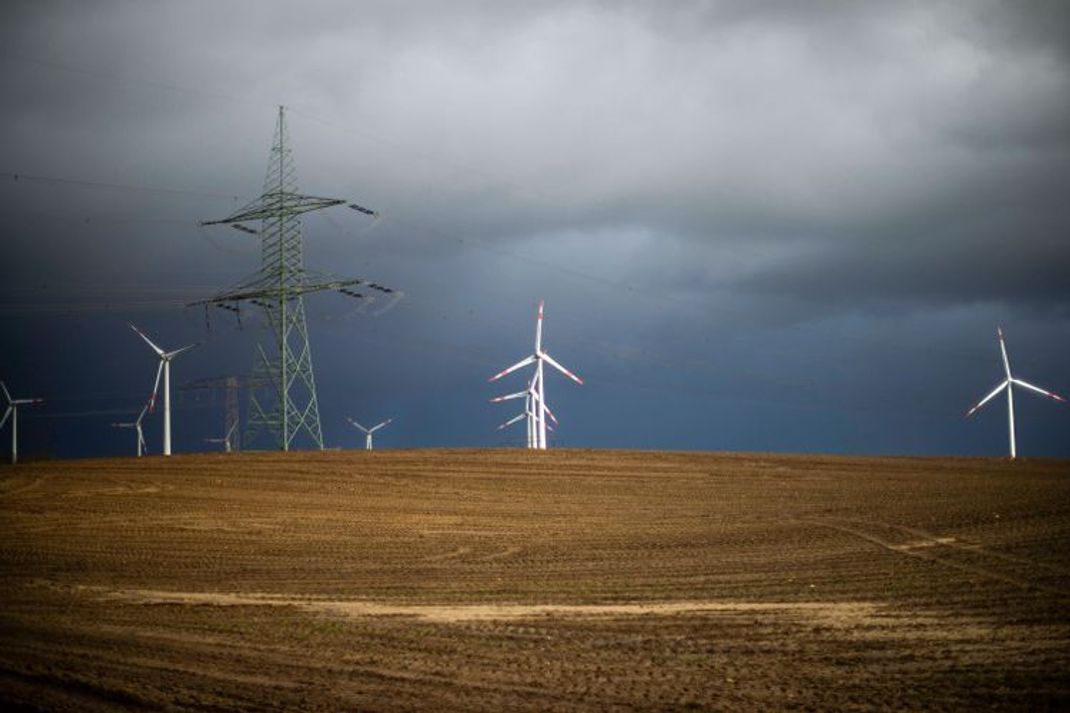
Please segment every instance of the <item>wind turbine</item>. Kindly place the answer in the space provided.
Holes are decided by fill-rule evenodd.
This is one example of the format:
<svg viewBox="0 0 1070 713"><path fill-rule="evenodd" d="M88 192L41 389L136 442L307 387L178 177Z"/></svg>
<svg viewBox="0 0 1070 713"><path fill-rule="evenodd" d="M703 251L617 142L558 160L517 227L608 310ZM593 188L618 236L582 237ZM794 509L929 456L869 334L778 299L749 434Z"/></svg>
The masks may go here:
<svg viewBox="0 0 1070 713"><path fill-rule="evenodd" d="M235 421L227 432L223 438L206 438L203 440L207 443L219 443L224 445L224 452L228 453L232 452L232 443L231 438L238 424L239 423Z"/></svg>
<svg viewBox="0 0 1070 713"><path fill-rule="evenodd" d="M978 403L966 413L966 417L970 416L1006 388L1007 394L1010 451L1010 459L1016 459L1016 445L1014 411L1013 392L1014 384L1061 402L1065 402L1064 398L1054 393L1045 390L1012 376L1001 327L997 327L997 331L1006 378Z"/></svg>
<svg viewBox="0 0 1070 713"><path fill-rule="evenodd" d="M582 385L584 381L561 365L542 349L542 334L544 315L544 301L540 301L538 310L534 353L490 378L488 381L492 382L516 370L531 364L535 364L535 374L529 388L535 390L531 396L535 410L535 448L546 449L547 445L546 433L547 429L547 409L545 395L544 363L548 364L578 384ZM510 398L517 397L510 394Z"/></svg>
<svg viewBox="0 0 1070 713"><path fill-rule="evenodd" d="M12 419L12 437L11 460L12 465L17 464L17 420L18 406L38 403L42 403L44 399L38 398L13 399L3 382L4 381L0 381L0 389L1 387L8 405L3 417L0 421L0 428L1 430L10 415Z"/></svg>
<svg viewBox="0 0 1070 713"><path fill-rule="evenodd" d="M137 418L134 422L120 422L110 424L114 427L119 428L132 428L136 429L137 443L137 457L142 457L143 453L147 451L143 434L142 425L142 421L149 407L148 401L143 407Z"/></svg>
<svg viewBox="0 0 1070 713"><path fill-rule="evenodd" d="M392 418L378 424L369 429L364 427L351 418L347 417L347 420L355 427L366 433L366 439L365 450L373 450L373 433L379 429L387 425L392 422Z"/></svg>
<svg viewBox="0 0 1070 713"><path fill-rule="evenodd" d="M539 399L537 385L537 376L533 376L526 390L490 399L490 403L498 403L517 398L524 397L525 401L524 411L498 426L497 430L503 430L522 419L527 418L527 448L537 448L537 431L538 415L534 409L534 405ZM556 417L547 404L546 412L552 422L557 423ZM553 432L553 427L547 424L547 429Z"/></svg>
<svg viewBox="0 0 1070 713"><path fill-rule="evenodd" d="M164 391L163 437L163 455L171 456L171 429L170 406L170 363L176 356L198 345L192 344L170 352L166 352L155 344L133 324L129 324L132 330L136 332L150 347L159 356L160 361L152 394L149 401L149 412L154 411L156 394L160 382L161 370L163 375Z"/></svg>

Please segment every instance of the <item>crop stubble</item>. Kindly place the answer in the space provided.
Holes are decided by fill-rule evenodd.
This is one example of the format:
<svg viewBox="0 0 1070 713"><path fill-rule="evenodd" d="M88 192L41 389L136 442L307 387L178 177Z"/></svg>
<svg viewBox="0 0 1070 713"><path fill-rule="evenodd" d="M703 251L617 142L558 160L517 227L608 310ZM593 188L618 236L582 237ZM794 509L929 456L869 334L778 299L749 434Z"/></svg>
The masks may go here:
<svg viewBox="0 0 1070 713"><path fill-rule="evenodd" d="M42 463L0 471L0 563L4 606L0 612L0 702L50 710L162 709L558 710L817 709L1025 709L1070 707L1070 464L1064 461L1008 462L978 459L900 459L560 450L548 451L420 451L212 455Z"/></svg>

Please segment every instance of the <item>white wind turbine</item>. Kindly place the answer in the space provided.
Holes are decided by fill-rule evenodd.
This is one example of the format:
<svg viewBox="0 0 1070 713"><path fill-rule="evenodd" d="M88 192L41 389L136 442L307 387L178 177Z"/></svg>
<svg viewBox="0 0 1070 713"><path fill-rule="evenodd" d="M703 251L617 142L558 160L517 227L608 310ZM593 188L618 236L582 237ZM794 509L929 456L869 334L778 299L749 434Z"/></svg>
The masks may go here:
<svg viewBox="0 0 1070 713"><path fill-rule="evenodd" d="M347 421L366 434L365 450L373 450L373 433L376 431L392 422L392 418L378 424L369 429L364 427L360 424L351 418L347 417Z"/></svg>
<svg viewBox="0 0 1070 713"><path fill-rule="evenodd" d="M521 420L526 418L527 432L527 448L537 448L537 432L538 414L536 413L534 404L539 400L537 384L537 376L533 376L526 390L490 399L491 404L513 399L524 397L525 401L524 411L498 426L497 430L502 430ZM546 412L552 422L557 423L557 419L547 404ZM553 427L547 424L547 429L553 432Z"/></svg>
<svg viewBox="0 0 1070 713"><path fill-rule="evenodd" d="M533 448L535 428L534 425L536 416L533 410L532 404L535 394L533 381L529 383L527 390L518 393L492 399L491 402L500 402L514 398L525 397L524 410L519 414L509 419L498 426L497 430L501 431L516 423L522 419L526 419L526 448Z"/></svg>
<svg viewBox="0 0 1070 713"><path fill-rule="evenodd" d="M134 428L136 431L137 443L137 447L136 451L139 458L147 451L143 434L142 425L142 421L149 407L148 401L143 407L137 418L134 422L118 422L110 424L114 427L119 428Z"/></svg>
<svg viewBox="0 0 1070 713"><path fill-rule="evenodd" d="M38 398L13 399L3 382L0 380L0 389L2 389L8 405L3 417L0 421L0 430L4 426L9 416L12 418L12 435L11 462L13 465L17 463L17 420L18 406L38 403L42 403L44 399Z"/></svg>
<svg viewBox="0 0 1070 713"><path fill-rule="evenodd" d="M228 453L232 452L232 437L234 432L238 425L238 421L235 421L227 432L223 438L205 438L204 441L208 443L224 444L224 452Z"/></svg>
<svg viewBox="0 0 1070 713"><path fill-rule="evenodd" d="M155 344L133 324L128 325L140 336L160 358L155 384L149 402L149 412L154 411L156 394L160 382L161 370L163 375L164 389L163 438L163 455L171 456L171 429L170 406L170 363L176 356L198 345L192 344L170 352L166 352Z"/></svg>
<svg viewBox="0 0 1070 713"><path fill-rule="evenodd" d="M1016 385L1033 391L1061 402L1065 402L1064 398L1054 393L1045 390L1012 376L1007 353L1001 328L997 327L997 331L1006 378L978 403L966 413L966 417L970 416L1006 388L1007 394L1010 452L1010 459L1016 459L1016 445L1013 396L1013 386Z"/></svg>
<svg viewBox="0 0 1070 713"><path fill-rule="evenodd" d="M490 378L492 382L514 371L530 364L536 364L535 374L528 389L534 391L531 396L535 414L535 449L547 449L546 433L547 429L546 417L548 413L545 396L544 363L547 363L578 384L582 385L584 381L561 365L542 349L542 332L544 316L544 302L540 301L538 310L534 353ZM515 398L516 394L508 397ZM519 392L523 395L528 392Z"/></svg>

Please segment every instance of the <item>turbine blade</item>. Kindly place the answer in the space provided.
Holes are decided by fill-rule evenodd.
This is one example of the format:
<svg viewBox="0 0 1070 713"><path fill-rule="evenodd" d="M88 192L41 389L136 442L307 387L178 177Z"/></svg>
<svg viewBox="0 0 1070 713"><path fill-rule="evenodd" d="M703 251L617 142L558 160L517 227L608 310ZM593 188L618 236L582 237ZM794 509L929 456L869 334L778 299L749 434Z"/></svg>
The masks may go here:
<svg viewBox="0 0 1070 713"><path fill-rule="evenodd" d="M0 380L0 389L2 389L6 399L10 405L12 399L9 392L6 387L6 386L2 380Z"/></svg>
<svg viewBox="0 0 1070 713"><path fill-rule="evenodd" d="M966 413L967 418L975 412L1004 389L1007 388L1010 382L1006 379L994 389L978 403Z"/></svg>
<svg viewBox="0 0 1070 713"><path fill-rule="evenodd" d="M537 355L541 350L542 332L543 328L544 314L544 301L540 300L537 317L537 322L535 346L535 351Z"/></svg>
<svg viewBox="0 0 1070 713"><path fill-rule="evenodd" d="M1040 394L1061 402L1065 402L1066 399L1052 392L1047 391L1020 379L1016 378L1012 379L1013 383L1036 392Z"/></svg>
<svg viewBox="0 0 1070 713"><path fill-rule="evenodd" d="M135 424L140 424L149 408L149 402L146 402L139 414L138 418L136 420Z"/></svg>
<svg viewBox="0 0 1070 713"><path fill-rule="evenodd" d="M493 398L488 401L491 403L499 403L508 400L524 397L528 395L528 391L523 391Z"/></svg>
<svg viewBox="0 0 1070 713"><path fill-rule="evenodd" d="M546 412L549 417L554 423L559 425L558 420L548 405L545 408Z"/></svg>
<svg viewBox="0 0 1070 713"><path fill-rule="evenodd" d="M148 404L149 404L148 412L153 413L155 408L155 403L164 363L163 358L159 363L154 385Z"/></svg>
<svg viewBox="0 0 1070 713"><path fill-rule="evenodd" d="M488 379L489 382L493 382L500 378L509 374L516 370L535 362L536 357L535 355L531 355Z"/></svg>
<svg viewBox="0 0 1070 713"><path fill-rule="evenodd" d="M1004 338L1001 327L997 327L997 332L1000 345L1002 358L1005 369L1005 373L1008 380L1012 379L1007 351L1005 345Z"/></svg>
<svg viewBox="0 0 1070 713"><path fill-rule="evenodd" d="M198 342L167 353L160 355L165 359L169 360L184 352L196 347L201 343Z"/></svg>
<svg viewBox="0 0 1070 713"><path fill-rule="evenodd" d="M542 358L548 363L569 378L581 385L583 384L583 380L571 372L557 362L547 353L543 353Z"/></svg>
<svg viewBox="0 0 1070 713"><path fill-rule="evenodd" d="M238 425L238 421L235 421L227 432L225 438L229 439L237 427Z"/></svg>
<svg viewBox="0 0 1070 713"><path fill-rule="evenodd" d="M375 432L377 430L387 425L392 422L392 418L378 424L370 429L369 433Z"/></svg>
<svg viewBox="0 0 1070 713"><path fill-rule="evenodd" d="M502 430L515 423L527 417L528 413L522 413L503 423L497 427L497 430Z"/></svg>
<svg viewBox="0 0 1070 713"><path fill-rule="evenodd" d="M0 419L0 428L1 430L15 407L9 405L2 419Z"/></svg>
<svg viewBox="0 0 1070 713"><path fill-rule="evenodd" d="M163 357L165 353L162 349L152 342L147 336L131 323L127 325L140 336L154 351L158 356Z"/></svg>
<svg viewBox="0 0 1070 713"><path fill-rule="evenodd" d="M365 433L369 433L368 429L367 429L357 422L351 418L347 417L346 416L346 420L354 426L359 429Z"/></svg>

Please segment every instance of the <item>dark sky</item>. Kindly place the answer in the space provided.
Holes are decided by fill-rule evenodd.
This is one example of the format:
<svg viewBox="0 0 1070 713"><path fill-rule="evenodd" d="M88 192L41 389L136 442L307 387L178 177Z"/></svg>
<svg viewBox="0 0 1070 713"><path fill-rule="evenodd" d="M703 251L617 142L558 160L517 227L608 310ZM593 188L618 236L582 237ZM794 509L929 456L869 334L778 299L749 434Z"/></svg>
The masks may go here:
<svg viewBox="0 0 1070 713"><path fill-rule="evenodd" d="M135 415L151 386L155 359L125 324L133 321L169 348L203 342L174 363L176 451L206 450L222 429L222 400L178 389L190 380L250 371L255 341L269 336L257 319L183 306L240 282L259 266L257 237L197 222L222 217L260 193L278 105L286 105L301 191L348 199L382 211L379 222L339 207L303 221L308 268L374 280L406 294L392 310L327 293L306 300L325 439L329 446L360 447L364 438L344 421L396 420L376 436L377 447L518 445L523 430L495 431L516 409L486 401L524 383L486 384L487 377L530 352L537 302L545 298L547 349L586 380L583 388L551 375L546 392L562 423L552 442L565 446L902 454L998 455L1007 452L1005 401L994 402L968 421L962 414L1002 379L995 326L1003 325L1014 370L1029 382L1070 395L1070 5L1063 2L317 2L4 2L0 16L0 375L18 396L44 396L48 403L20 414L22 452L64 457L132 453L133 436L108 425ZM1070 407L1024 393L1017 398L1020 454L1070 457ZM151 452L160 450L160 417L145 422Z"/></svg>

